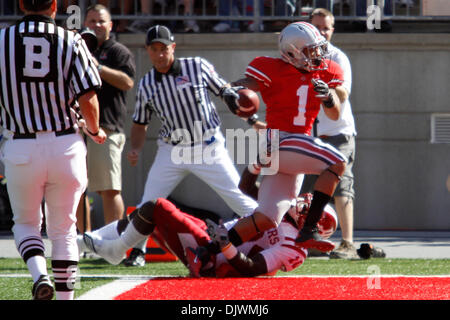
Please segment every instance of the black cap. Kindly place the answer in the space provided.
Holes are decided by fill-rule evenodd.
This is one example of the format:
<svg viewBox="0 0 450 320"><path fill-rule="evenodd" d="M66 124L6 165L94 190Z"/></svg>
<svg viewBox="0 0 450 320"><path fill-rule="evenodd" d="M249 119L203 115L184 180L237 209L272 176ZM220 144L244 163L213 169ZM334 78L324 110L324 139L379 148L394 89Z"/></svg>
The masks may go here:
<svg viewBox="0 0 450 320"><path fill-rule="evenodd" d="M79 31L79 33L86 43L86 44L88 48L91 53L95 52L98 46L98 39L94 31L89 28L85 27Z"/></svg>
<svg viewBox="0 0 450 320"><path fill-rule="evenodd" d="M160 42L166 45L170 45L170 44L174 43L174 37L170 30L166 27L161 25L157 25L148 29L146 39L146 44L149 45L156 42Z"/></svg>
<svg viewBox="0 0 450 320"><path fill-rule="evenodd" d="M49 7L49 5L54 1L52 0L23 0L24 5L25 9L32 11L40 11Z"/></svg>

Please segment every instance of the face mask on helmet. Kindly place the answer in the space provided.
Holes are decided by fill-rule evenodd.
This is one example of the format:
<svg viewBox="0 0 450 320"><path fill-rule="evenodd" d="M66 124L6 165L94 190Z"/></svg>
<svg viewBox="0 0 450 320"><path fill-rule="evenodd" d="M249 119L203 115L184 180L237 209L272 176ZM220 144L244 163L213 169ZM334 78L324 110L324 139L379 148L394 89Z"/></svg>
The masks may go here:
<svg viewBox="0 0 450 320"><path fill-rule="evenodd" d="M336 212L335 211L330 205L326 205L323 212L321 217L317 225L319 232L319 233L323 239L327 239L331 237L332 235L336 230L338 225L338 221Z"/></svg>
<svg viewBox="0 0 450 320"><path fill-rule="evenodd" d="M293 200L293 201L289 210L288 209L288 214L296 221L298 225L302 224L303 225L304 220L308 212L311 202L312 198L312 194L310 193L305 193Z"/></svg>
<svg viewBox="0 0 450 320"><path fill-rule="evenodd" d="M305 22L296 22L298 23L293 23L284 28L280 34L279 43L279 47L282 58L285 62L292 64L294 67L308 71L324 70L328 68L328 66L324 60L328 58L327 41L318 31L314 26Z"/></svg>
<svg viewBox="0 0 450 320"><path fill-rule="evenodd" d="M311 204L312 198L312 193L303 193L293 201L293 203L288 211L288 213L297 223L299 231L303 226ZM323 212L321 217L317 224L318 229L319 233L323 239L329 239L336 230L338 225L338 221L336 212L330 205L326 205Z"/></svg>

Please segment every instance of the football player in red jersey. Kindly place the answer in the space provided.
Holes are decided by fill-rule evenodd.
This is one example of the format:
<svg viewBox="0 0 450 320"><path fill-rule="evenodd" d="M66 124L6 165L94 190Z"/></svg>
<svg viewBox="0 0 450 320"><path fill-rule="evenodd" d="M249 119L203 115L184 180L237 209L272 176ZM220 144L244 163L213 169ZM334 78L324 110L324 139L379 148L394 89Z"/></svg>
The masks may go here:
<svg viewBox="0 0 450 320"><path fill-rule="evenodd" d="M99 233L105 234L105 230L85 233L85 240L88 247L112 264L118 264L124 257L126 251L138 241L145 239L151 234L157 243L162 247L176 255L189 269L193 277L237 277L241 276L250 277L262 275L275 275L278 270L290 271L300 266L307 257L307 249L295 247L295 238L307 215L310 202L310 193L296 199L278 227L270 229L247 242L235 247L225 239L221 238L218 246L219 234L212 242L208 234L205 222L181 211L168 200L161 198L146 203L123 220L114 222L102 228L109 229L109 234L113 239L102 238ZM328 238L336 229L338 221L337 216L331 206L327 206L321 216L319 223L320 232L323 237ZM214 227L216 233L226 235L226 230L239 220L236 219Z"/></svg>
<svg viewBox="0 0 450 320"><path fill-rule="evenodd" d="M113 264L118 264L124 258L125 252L137 242L147 238L150 234L161 247L174 254L188 267L192 276L197 277L236 277L243 276L250 277L262 275L275 275L279 270L290 271L302 265L307 256L307 249L295 247L295 238L304 223L308 213L311 201L312 194L303 194L295 199L278 227L270 229L258 235L249 241L236 247L231 244L227 238L227 230L237 223L238 219L233 220L223 224L213 226L214 237L212 242L205 222L189 214L183 212L168 200L162 198L148 202L125 218L114 222L92 232L85 233L84 239L80 235L77 241L78 245L95 252ZM338 223L337 215L331 206L327 205L324 210L318 223L319 232L323 238L329 238L336 231ZM242 175L239 186L242 192L256 199L252 190L257 189L256 181L259 175L246 169Z"/></svg>
<svg viewBox="0 0 450 320"><path fill-rule="evenodd" d="M236 91L243 86L259 92L266 105L267 138L270 140L274 131L279 132L279 147L277 151L278 171L272 175L264 175L258 194L259 206L252 215L240 220L229 232L229 238L234 245L238 245L249 240L259 233L279 225L288 206L298 193L300 178L304 174L315 174L319 176L315 184L313 198L307 219L296 240L298 246L306 248L315 248L321 251L330 251L335 248L333 243L322 238L318 232L317 225L324 208L330 200L345 168L346 157L330 145L310 136L313 123L321 107L329 118L338 119L340 112L340 104L347 96L347 92L341 85L343 81L343 72L337 64L327 58L327 41L313 25L305 22L295 22L284 28L279 37L279 48L282 58L256 57L247 67L244 78L233 82L222 90L222 98L232 112L236 114Z"/></svg>

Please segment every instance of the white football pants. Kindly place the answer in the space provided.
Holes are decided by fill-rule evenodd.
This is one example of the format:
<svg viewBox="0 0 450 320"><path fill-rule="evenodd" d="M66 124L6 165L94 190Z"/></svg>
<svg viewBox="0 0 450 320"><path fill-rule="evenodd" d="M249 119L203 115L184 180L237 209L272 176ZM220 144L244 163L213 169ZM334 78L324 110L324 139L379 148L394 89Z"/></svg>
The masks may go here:
<svg viewBox="0 0 450 320"><path fill-rule="evenodd" d="M53 132L37 133L36 139L8 139L3 149L3 156L5 164L5 175L7 179L7 187L14 216L14 224L13 229L16 246L22 243L24 239L32 237L40 240L42 219L41 204L44 198L46 203L46 229L48 237L52 243L52 260L67 260L78 261L78 250L76 242L76 210L79 200L87 185L86 156L86 146L80 134L72 134L56 137ZM24 256L26 248L20 248L21 255Z"/></svg>
<svg viewBox="0 0 450 320"><path fill-rule="evenodd" d="M303 181L303 174L314 174L318 175L330 166L341 161L346 161L346 157L330 144L324 143L321 139L299 134L294 134L281 131L280 135L279 150L277 154L278 168L277 174L264 176L261 182L258 195L259 205L257 211L272 219L275 225L279 225L289 206L285 206L291 203L291 201L297 197Z"/></svg>
<svg viewBox="0 0 450 320"><path fill-rule="evenodd" d="M195 175L210 186L225 202L238 215L243 216L251 214L257 206L256 201L243 194L238 187L240 176L233 163L225 146L225 139L220 131L215 135L215 141L208 146L204 143L193 147L173 146L158 139L158 150L153 164L148 175L142 199L138 207L150 200L154 200L160 197L165 198L169 195L180 182L185 177L190 173Z"/></svg>

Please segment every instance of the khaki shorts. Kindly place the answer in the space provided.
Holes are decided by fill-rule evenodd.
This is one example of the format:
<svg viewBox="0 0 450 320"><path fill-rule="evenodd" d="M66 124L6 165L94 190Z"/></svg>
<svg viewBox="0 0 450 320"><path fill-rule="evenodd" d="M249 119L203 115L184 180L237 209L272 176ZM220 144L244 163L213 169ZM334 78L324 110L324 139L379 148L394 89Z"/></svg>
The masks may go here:
<svg viewBox="0 0 450 320"><path fill-rule="evenodd" d="M107 138L104 144L101 145L94 142L89 138L87 138L87 145L88 149L87 156L88 178L88 191L93 192L108 190L122 190L122 172L121 167L122 153L125 144L126 138L125 134L104 130L107 134Z"/></svg>

